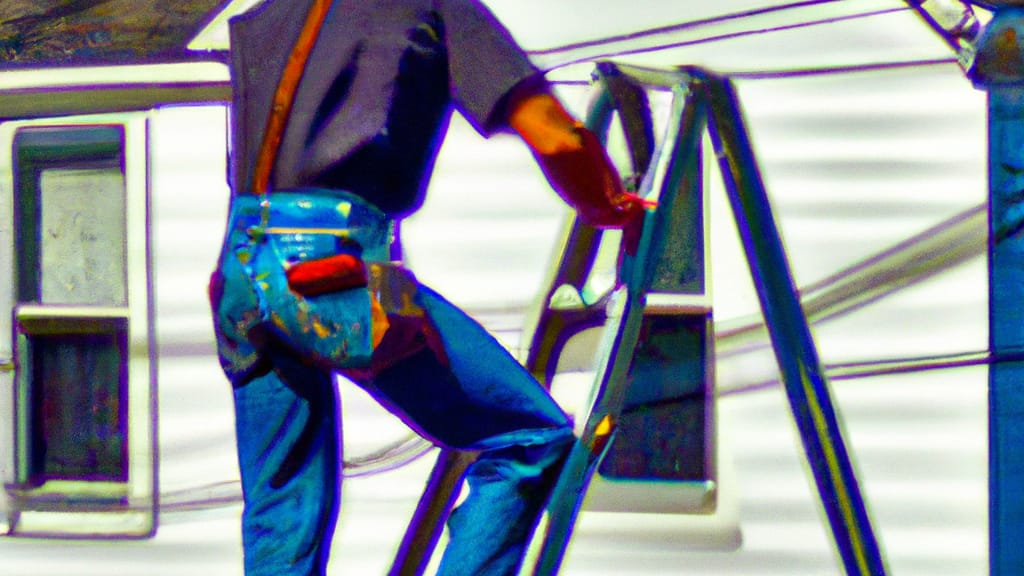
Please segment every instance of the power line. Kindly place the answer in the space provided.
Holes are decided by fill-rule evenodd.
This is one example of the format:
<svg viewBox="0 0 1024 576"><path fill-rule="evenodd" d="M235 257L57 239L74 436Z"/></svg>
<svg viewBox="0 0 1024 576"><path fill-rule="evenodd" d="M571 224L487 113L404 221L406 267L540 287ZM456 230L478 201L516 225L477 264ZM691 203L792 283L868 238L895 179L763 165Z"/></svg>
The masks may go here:
<svg viewBox="0 0 1024 576"><path fill-rule="evenodd" d="M910 68L917 68L948 65L957 66L958 62L956 58L928 59L836 66L799 68L767 71L738 71L722 74L727 78L735 80L769 80L862 73L896 70ZM591 86L593 81L582 80L551 80L553 84L564 86Z"/></svg>
<svg viewBox="0 0 1024 576"><path fill-rule="evenodd" d="M664 26L646 29L628 33L609 36L591 40L572 43L546 49L529 51L529 54L537 56L555 54L642 38L693 29L720 23L789 10L810 7L835 2L843 0L806 0L780 5L737 12Z"/></svg>
<svg viewBox="0 0 1024 576"><path fill-rule="evenodd" d="M875 63L855 65L801 68L784 70L765 71L732 72L725 75L732 79L754 80L791 78L870 72L944 65L958 65L957 58L937 58L929 59Z"/></svg>
<svg viewBox="0 0 1024 576"><path fill-rule="evenodd" d="M909 7L897 7L811 20L806 21L707 36L701 38L628 49L612 51L573 58L547 67L546 71L550 71L568 66L600 59L606 59L638 54L648 53L721 41L768 34L841 22L909 11ZM550 51L530 52L530 56L547 56L561 54L576 50L553 49ZM594 47L617 43L622 40L615 39L608 41L590 41L587 47ZM625 38L647 36L649 32L645 31L622 36ZM839 0L818 0L814 3L834 2Z"/></svg>
<svg viewBox="0 0 1024 576"><path fill-rule="evenodd" d="M892 358L832 364L827 364L823 366L828 379L833 382L883 376L986 365L1002 362L1019 362L1024 356L1021 352L996 355L986 350L971 351L953 352L948 354L933 356ZM728 386L719 386L714 395L718 398L742 395L777 388L781 382L776 378Z"/></svg>

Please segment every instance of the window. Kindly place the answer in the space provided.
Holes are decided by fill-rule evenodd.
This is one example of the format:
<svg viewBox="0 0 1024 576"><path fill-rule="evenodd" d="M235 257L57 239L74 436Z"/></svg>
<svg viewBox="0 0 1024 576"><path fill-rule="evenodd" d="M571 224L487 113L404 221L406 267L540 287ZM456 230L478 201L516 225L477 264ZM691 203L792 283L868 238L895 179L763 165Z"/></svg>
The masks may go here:
<svg viewBox="0 0 1024 576"><path fill-rule="evenodd" d="M150 346L150 311L147 214L146 115L128 114L111 117L84 117L60 120L16 122L0 125L0 141L10 143L10 218L16 231L10 244L10 266L0 274L11 274L14 288L4 304L13 307L14 471L8 486L13 533L46 535L147 536L155 529L155 444Z"/></svg>

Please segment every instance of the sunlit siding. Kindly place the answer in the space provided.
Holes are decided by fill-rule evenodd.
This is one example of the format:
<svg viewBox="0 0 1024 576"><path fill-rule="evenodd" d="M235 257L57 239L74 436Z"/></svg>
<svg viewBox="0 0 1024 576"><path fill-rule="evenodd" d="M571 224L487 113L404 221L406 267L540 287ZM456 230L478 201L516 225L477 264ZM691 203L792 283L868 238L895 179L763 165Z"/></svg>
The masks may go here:
<svg viewBox="0 0 1024 576"><path fill-rule="evenodd" d="M793 79L737 81L739 94L798 285L810 285L985 200L985 95L971 88L952 64L923 68ZM16 574L115 573L126 566L146 565L147 574L241 574L237 504L185 512L180 503L237 494L231 397L214 355L205 291L223 233L227 195L224 177L223 111L212 110L164 110L154 115L152 207L160 397L161 488L169 504L156 539L127 546L80 547L61 542L0 540L0 554ZM894 575L973 576L987 572L986 370L974 367L833 382L835 395L878 537ZM729 496L737 504L743 545L736 551L698 550L682 519L662 517L634 530L624 518L585 512L563 573L578 576L611 574L818 575L841 574L781 387L769 386L760 391L725 395L718 404L724 452L736 475ZM427 206L402 229L408 262L422 279L470 310L512 347L517 343L522 311L539 290L566 209L544 183L526 151L511 136L485 142L457 118L440 158ZM825 364L975 351L987 347L987 284L984 259L980 254L970 262L852 313L818 324L814 331ZM383 574L431 464L427 458L395 473L348 481L331 569L336 574ZM718 179L712 175L712 253L715 318L724 324L757 315L758 306ZM801 43L777 42L758 50L760 39L677 53L676 63L703 62L736 70L757 69L765 60L786 63L842 61L850 45L818 46L832 40L824 27ZM365 452L405 432L345 383L346 447L353 454ZM775 379L771 355L764 351L721 360L717 369L723 391ZM929 55L919 34L892 42L896 30L914 21L898 19L888 31L864 25L853 30L868 56L902 49L908 58ZM567 100L578 109L585 97L578 89L566 89Z"/></svg>

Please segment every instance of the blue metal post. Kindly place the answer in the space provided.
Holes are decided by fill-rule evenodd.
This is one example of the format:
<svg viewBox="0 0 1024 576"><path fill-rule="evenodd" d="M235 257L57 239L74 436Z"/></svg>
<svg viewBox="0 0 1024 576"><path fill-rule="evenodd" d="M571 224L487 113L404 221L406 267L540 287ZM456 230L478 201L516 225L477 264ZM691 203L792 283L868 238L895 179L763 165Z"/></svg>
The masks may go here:
<svg viewBox="0 0 1024 576"><path fill-rule="evenodd" d="M1020 540L1024 527L1024 361L999 359L1024 350L1024 235L1020 231L1020 211L1024 209L1022 193L1024 189L1024 86L997 86L989 89L990 156L989 161L990 193L989 292L990 347L994 359L989 374L989 401L990 563L992 576L1024 574L1024 548Z"/></svg>
<svg viewBox="0 0 1024 576"><path fill-rule="evenodd" d="M1017 41L1024 32L1024 9L999 7L979 39L976 57L969 73L976 86L988 93L989 151L989 301L990 349L993 359L989 372L989 549L990 575L997 576L1024 574L1024 547L1020 544L1024 530L1024 361L1020 360L1024 344L1024 186L1024 51Z"/></svg>
<svg viewBox="0 0 1024 576"><path fill-rule="evenodd" d="M992 361L989 370L989 570L992 576L1024 574L1024 547L1019 543L1024 527L1024 359L1024 249L1024 48L1020 45L1024 27L1024 11L1017 0L969 0L928 7L917 0L907 0L951 47L976 87L988 92L989 160L989 232L988 251L989 285L989 345ZM973 13L972 3L993 10L992 19L982 28Z"/></svg>

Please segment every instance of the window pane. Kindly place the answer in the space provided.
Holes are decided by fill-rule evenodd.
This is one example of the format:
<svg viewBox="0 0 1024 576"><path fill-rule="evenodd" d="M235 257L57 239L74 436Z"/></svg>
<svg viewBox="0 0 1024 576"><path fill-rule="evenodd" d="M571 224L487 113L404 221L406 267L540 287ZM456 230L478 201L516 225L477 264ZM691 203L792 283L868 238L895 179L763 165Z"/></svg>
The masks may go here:
<svg viewBox="0 0 1024 576"><path fill-rule="evenodd" d="M700 481L708 479L707 463L709 450L707 368L708 318L703 315L650 315L643 318L642 335L630 368L629 383L616 433L599 468L600 475L610 479Z"/></svg>
<svg viewBox="0 0 1024 576"><path fill-rule="evenodd" d="M49 479L125 481L127 476L126 413L127 374L125 367L126 336L123 330L113 333L71 334L49 334L30 337L32 353L31 409L32 413L30 466L33 483L42 483Z"/></svg>
<svg viewBox="0 0 1024 576"><path fill-rule="evenodd" d="M48 169L40 172L41 226L40 237L41 268L40 301L45 304L64 304L121 306L126 304L125 275L125 199L123 174L117 169Z"/></svg>

